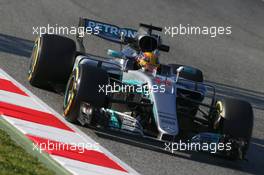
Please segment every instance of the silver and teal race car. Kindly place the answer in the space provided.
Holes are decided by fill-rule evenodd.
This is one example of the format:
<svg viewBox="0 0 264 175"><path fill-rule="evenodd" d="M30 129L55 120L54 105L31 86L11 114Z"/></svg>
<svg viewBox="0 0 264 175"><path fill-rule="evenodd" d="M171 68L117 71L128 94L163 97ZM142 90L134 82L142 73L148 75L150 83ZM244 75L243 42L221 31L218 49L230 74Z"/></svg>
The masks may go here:
<svg viewBox="0 0 264 175"><path fill-rule="evenodd" d="M216 153L231 159L244 159L249 146L253 124L253 111L251 105L247 102L235 99L216 99L215 87L205 84L202 71L194 67L177 64L167 64L159 63L153 68L149 69L138 64L145 52L150 52L169 51L169 46L163 44L159 33L163 29L151 25L141 24L138 30L120 27L80 17L79 27L91 29L93 35L120 44L120 50L107 49L107 58L86 53L82 36L77 33L76 42L69 38L62 36L45 34L37 38L32 53L28 77L29 82L34 86L45 89L65 92L63 107L65 119L70 122L123 132L145 138L172 143L180 141L186 141L197 144L211 143L228 145L228 149L218 149Z"/></svg>

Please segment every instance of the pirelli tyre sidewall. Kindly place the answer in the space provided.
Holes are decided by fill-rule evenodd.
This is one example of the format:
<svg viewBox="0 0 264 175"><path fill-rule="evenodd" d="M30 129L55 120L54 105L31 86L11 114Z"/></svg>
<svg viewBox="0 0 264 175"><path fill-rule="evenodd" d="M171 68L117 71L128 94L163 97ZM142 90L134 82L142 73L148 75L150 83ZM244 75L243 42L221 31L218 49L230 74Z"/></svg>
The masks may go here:
<svg viewBox="0 0 264 175"><path fill-rule="evenodd" d="M216 106L218 113L222 119L221 123L220 130L221 133L229 136L234 139L246 141L246 147L244 147L245 154L248 149L250 140L252 135L253 125L253 120L254 116L253 111L251 104L245 101L236 99L230 99L226 98L228 99L223 99L216 102Z"/></svg>
<svg viewBox="0 0 264 175"><path fill-rule="evenodd" d="M76 52L76 47L75 42L71 39L62 36L45 34L40 37L37 37L32 51L31 60L28 73L28 79L31 84L38 87L43 88L47 88L50 84L54 83L61 84L66 84L72 70L74 64Z"/></svg>
<svg viewBox="0 0 264 175"><path fill-rule="evenodd" d="M100 108L106 106L106 95L104 92L100 92L100 87L108 84L109 80L108 74L105 70L95 67L84 64L79 64L73 71L71 75L67 84L64 99L63 107L65 119L68 121L76 124L80 109L80 107L82 102L87 103L95 108Z"/></svg>

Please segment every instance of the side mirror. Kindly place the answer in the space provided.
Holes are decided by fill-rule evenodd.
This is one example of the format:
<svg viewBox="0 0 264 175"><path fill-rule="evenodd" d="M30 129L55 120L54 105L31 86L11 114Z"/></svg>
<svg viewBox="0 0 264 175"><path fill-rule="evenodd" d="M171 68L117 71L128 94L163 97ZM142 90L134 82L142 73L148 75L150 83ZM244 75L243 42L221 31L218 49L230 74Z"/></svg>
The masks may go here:
<svg viewBox="0 0 264 175"><path fill-rule="evenodd" d="M107 55L115 58L122 58L123 57L123 53L115 50L109 49L107 51Z"/></svg>
<svg viewBox="0 0 264 175"><path fill-rule="evenodd" d="M126 59L124 59L124 54L122 52L110 49L107 50L107 55L112 57L117 58L116 62L117 60L122 67L122 71L123 69L125 72L125 68L128 60Z"/></svg>
<svg viewBox="0 0 264 175"><path fill-rule="evenodd" d="M176 73L176 77L175 82L177 83L179 78L180 72L184 70L184 66L179 66L181 67L177 68Z"/></svg>

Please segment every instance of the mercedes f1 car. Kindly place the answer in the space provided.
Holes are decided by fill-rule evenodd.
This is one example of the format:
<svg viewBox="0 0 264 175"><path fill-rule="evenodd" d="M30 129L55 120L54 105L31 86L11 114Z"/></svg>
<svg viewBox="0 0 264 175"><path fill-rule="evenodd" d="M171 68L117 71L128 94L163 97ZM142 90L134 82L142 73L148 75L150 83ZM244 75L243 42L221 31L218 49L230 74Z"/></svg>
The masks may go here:
<svg viewBox="0 0 264 175"><path fill-rule="evenodd" d="M158 58L161 51L168 52L170 48L163 44L160 34L162 28L141 23L138 30L120 27L80 17L79 27L91 29L93 35L120 44L120 50L107 49L107 58L86 53L83 38L77 33L76 42L69 38L62 36L45 34L37 38L32 52L31 61L28 75L28 79L31 85L45 89L49 89L63 86L65 90L63 107L65 119L70 122L110 129L160 141L173 142L180 140L185 140L194 143L229 143L230 148L226 150L218 150L217 153L232 159L244 159L249 146L253 125L253 111L250 103L236 99L217 99L214 87L205 83L202 71L194 67L177 64L164 64L159 62Z"/></svg>

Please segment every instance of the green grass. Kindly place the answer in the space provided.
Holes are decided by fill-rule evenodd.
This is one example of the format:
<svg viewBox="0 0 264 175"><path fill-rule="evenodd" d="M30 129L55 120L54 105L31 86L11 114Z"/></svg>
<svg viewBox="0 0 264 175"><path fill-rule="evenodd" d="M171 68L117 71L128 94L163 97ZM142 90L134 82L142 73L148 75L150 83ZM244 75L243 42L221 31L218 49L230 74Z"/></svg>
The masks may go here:
<svg viewBox="0 0 264 175"><path fill-rule="evenodd" d="M10 136L7 133L0 129L0 175L54 175L55 173L48 169L40 162L38 160L36 157L34 157L25 151L22 147L18 146L15 142L11 140Z"/></svg>

